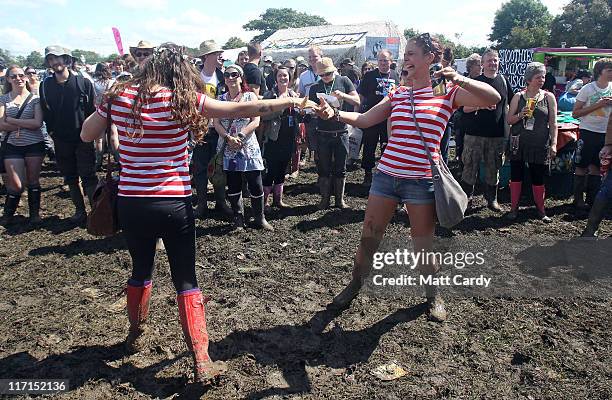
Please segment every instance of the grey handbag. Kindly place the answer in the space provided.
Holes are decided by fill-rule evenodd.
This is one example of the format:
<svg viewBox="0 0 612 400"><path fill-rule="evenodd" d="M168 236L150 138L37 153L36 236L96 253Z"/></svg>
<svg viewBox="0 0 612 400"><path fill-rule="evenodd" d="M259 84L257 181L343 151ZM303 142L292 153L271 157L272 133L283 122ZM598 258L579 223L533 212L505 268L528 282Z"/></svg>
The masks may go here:
<svg viewBox="0 0 612 400"><path fill-rule="evenodd" d="M431 166L434 189L436 213L439 223L442 227L451 228L463 220L468 204L468 200L467 196L448 168L443 159L440 156L438 162L434 161L417 121L414 100L414 94L411 88L410 94L412 113L416 129L422 140L428 156Z"/></svg>

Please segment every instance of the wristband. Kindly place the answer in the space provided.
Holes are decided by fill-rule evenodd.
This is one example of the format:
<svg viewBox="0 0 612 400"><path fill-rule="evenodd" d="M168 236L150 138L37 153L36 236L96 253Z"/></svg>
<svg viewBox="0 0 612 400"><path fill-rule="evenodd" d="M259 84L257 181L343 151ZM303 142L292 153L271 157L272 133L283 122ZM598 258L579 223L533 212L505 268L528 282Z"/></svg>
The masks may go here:
<svg viewBox="0 0 612 400"><path fill-rule="evenodd" d="M340 121L339 109L338 108L334 108L334 113L333 117L337 122L341 122Z"/></svg>

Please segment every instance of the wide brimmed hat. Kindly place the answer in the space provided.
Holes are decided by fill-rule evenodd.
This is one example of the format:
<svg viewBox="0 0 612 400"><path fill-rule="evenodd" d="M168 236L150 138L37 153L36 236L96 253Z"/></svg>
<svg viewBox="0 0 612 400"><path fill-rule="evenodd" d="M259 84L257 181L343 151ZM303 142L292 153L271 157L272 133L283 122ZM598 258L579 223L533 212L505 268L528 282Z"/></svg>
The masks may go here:
<svg viewBox="0 0 612 400"><path fill-rule="evenodd" d="M137 46L130 46L130 53L133 53L135 50L140 49L144 50L144 49L148 50L152 50L155 48L154 47L150 42L143 40L142 40L138 42Z"/></svg>
<svg viewBox="0 0 612 400"><path fill-rule="evenodd" d="M319 61L317 62L316 66L317 74L322 75L331 72L336 72L337 68L335 67L332 59L328 57L324 57Z"/></svg>
<svg viewBox="0 0 612 400"><path fill-rule="evenodd" d="M53 55L58 57L60 56L67 55L71 57L72 57L72 54L70 50L64 47L57 45L50 45L52 46L47 46L45 49L45 58L49 55Z"/></svg>
<svg viewBox="0 0 612 400"><path fill-rule="evenodd" d="M201 43L199 47L200 53L199 57L202 57L212 53L223 52L222 48L218 46L214 40L206 40Z"/></svg>

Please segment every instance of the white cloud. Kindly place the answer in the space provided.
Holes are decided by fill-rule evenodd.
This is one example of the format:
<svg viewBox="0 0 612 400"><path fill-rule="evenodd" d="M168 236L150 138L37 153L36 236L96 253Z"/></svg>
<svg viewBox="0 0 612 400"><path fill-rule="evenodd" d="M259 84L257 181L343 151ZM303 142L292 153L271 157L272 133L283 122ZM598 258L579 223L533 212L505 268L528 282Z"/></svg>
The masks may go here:
<svg viewBox="0 0 612 400"><path fill-rule="evenodd" d="M127 8L131 10L138 10L149 11L156 10L154 11L166 10L168 7L168 0L117 0L117 7L122 8Z"/></svg>
<svg viewBox="0 0 612 400"><path fill-rule="evenodd" d="M34 50L40 51L41 48L40 43L27 32L14 27L4 27L0 29L0 36L3 40L3 44L2 47L11 52L12 55L27 55Z"/></svg>

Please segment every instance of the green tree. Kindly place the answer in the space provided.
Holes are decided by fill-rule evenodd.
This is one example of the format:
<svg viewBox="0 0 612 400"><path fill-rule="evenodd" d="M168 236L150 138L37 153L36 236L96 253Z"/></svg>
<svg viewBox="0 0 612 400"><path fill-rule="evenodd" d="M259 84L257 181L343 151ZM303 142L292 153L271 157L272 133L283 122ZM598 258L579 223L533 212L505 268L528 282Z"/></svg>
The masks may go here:
<svg viewBox="0 0 612 400"><path fill-rule="evenodd" d="M301 12L296 11L290 8L269 8L257 18L248 22L242 27L246 30L253 31L262 31L262 33L254 37L252 41L261 42L269 37L279 29L290 28L296 28L309 26L328 25L329 23L322 17Z"/></svg>
<svg viewBox="0 0 612 400"><path fill-rule="evenodd" d="M8 66L12 64L15 64L15 59L14 59L9 51L5 49L0 48L0 62L1 62L6 66Z"/></svg>
<svg viewBox="0 0 612 400"><path fill-rule="evenodd" d="M408 39L418 36L421 32L415 29L411 28L405 28L404 31L404 36L407 40Z"/></svg>
<svg viewBox="0 0 612 400"><path fill-rule="evenodd" d="M105 57L103 57L96 53L97 52L86 50L76 49L72 51L72 56L80 59L83 55L87 63L91 64L101 62L105 60Z"/></svg>
<svg viewBox="0 0 612 400"><path fill-rule="evenodd" d="M496 12L492 29L489 39L496 44L496 47L505 48L526 48L546 46L552 21L552 16L545 5L539 0L512 0L503 4Z"/></svg>
<svg viewBox="0 0 612 400"><path fill-rule="evenodd" d="M115 53L113 53L103 59L102 62L111 62L118 58L119 56L119 54Z"/></svg>
<svg viewBox="0 0 612 400"><path fill-rule="evenodd" d="M563 8L563 13L556 17L553 22L550 37L550 45L554 47L560 47L562 42L566 42L567 46L585 46L595 48L612 48L612 0L573 0Z"/></svg>
<svg viewBox="0 0 612 400"><path fill-rule="evenodd" d="M33 51L26 57L25 61L27 66L31 66L38 69L42 69L45 67L44 64L44 59L41 53L37 51Z"/></svg>
<svg viewBox="0 0 612 400"><path fill-rule="evenodd" d="M245 46L248 44L238 37L234 36L229 38L223 47L223 49L231 49L240 48Z"/></svg>

